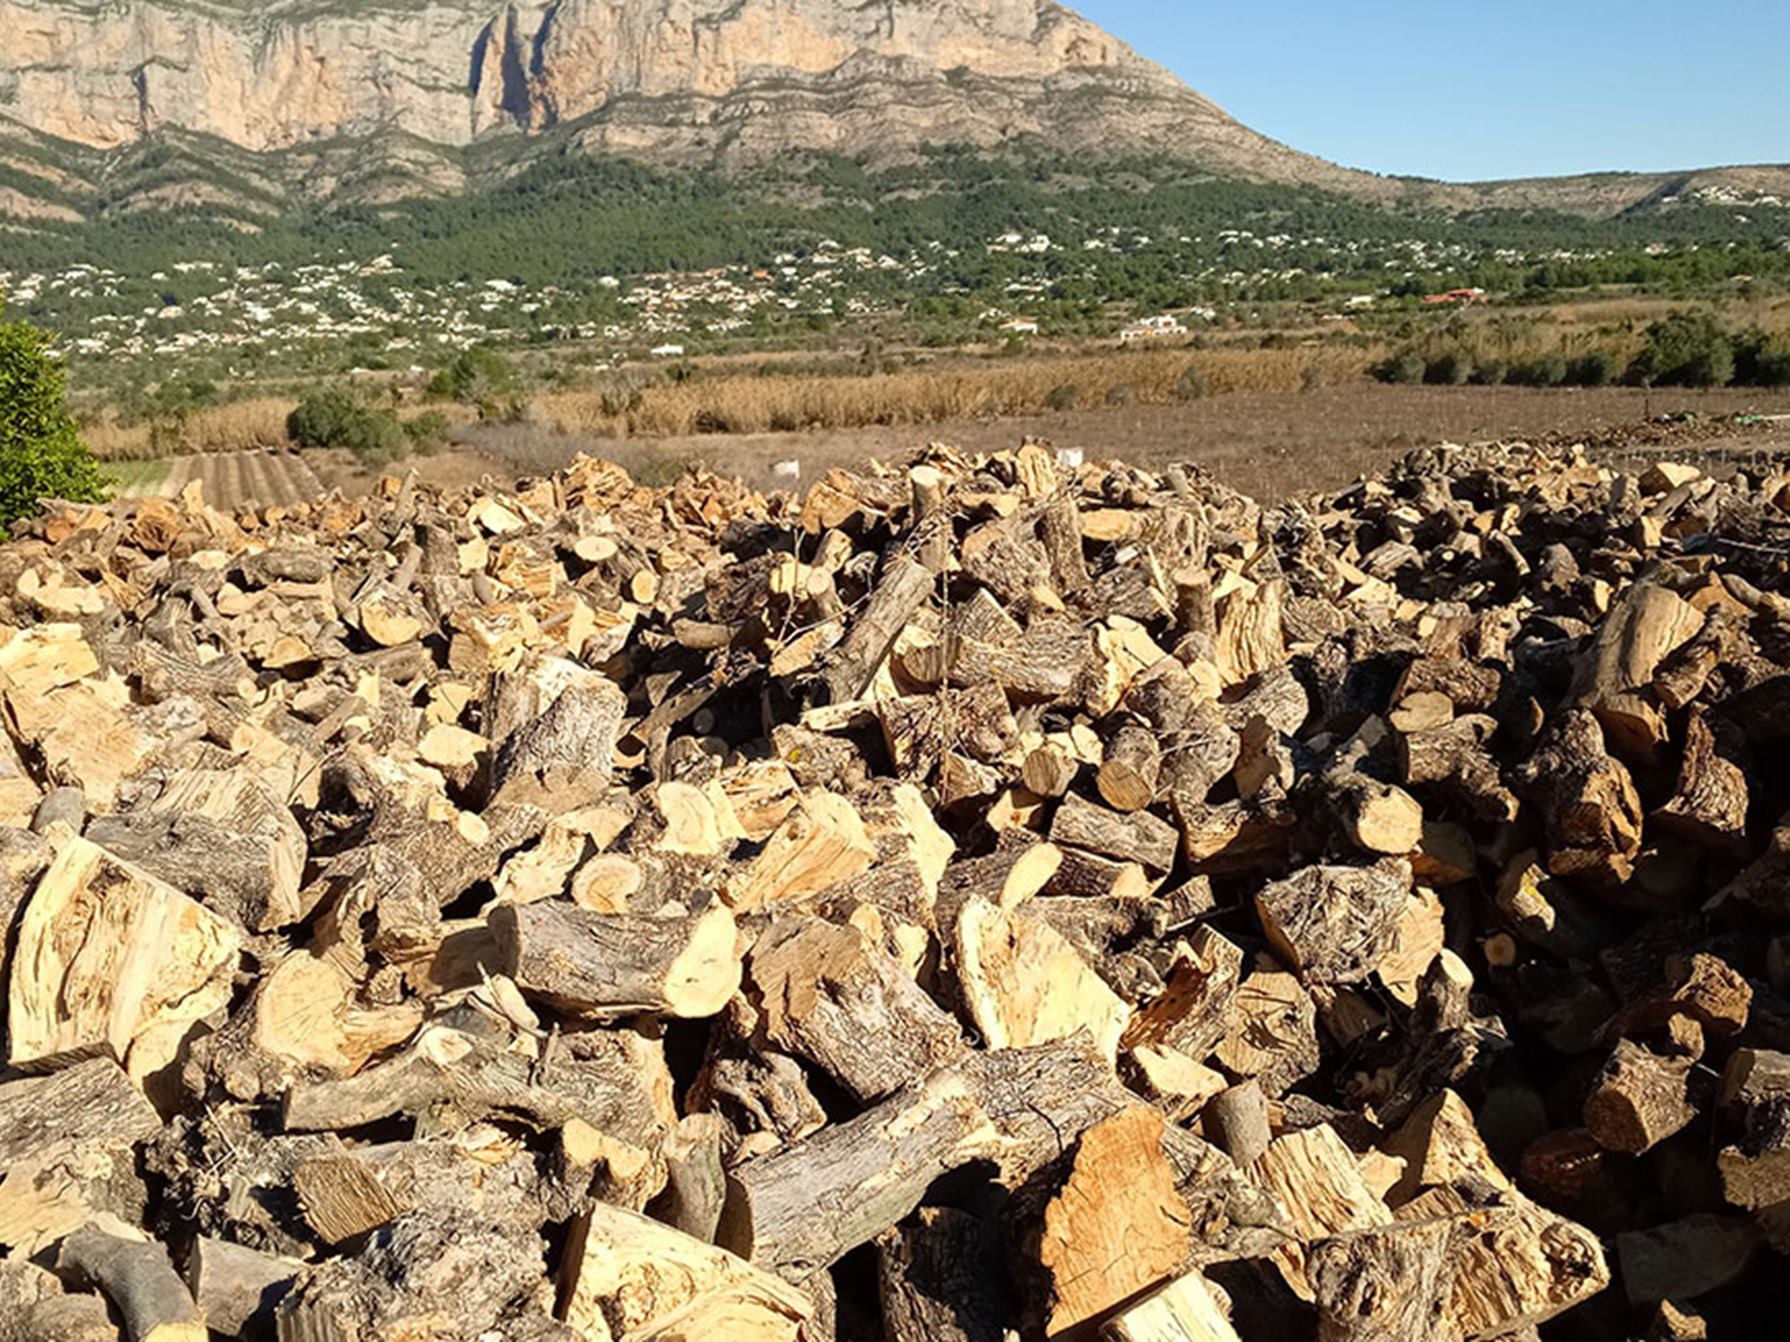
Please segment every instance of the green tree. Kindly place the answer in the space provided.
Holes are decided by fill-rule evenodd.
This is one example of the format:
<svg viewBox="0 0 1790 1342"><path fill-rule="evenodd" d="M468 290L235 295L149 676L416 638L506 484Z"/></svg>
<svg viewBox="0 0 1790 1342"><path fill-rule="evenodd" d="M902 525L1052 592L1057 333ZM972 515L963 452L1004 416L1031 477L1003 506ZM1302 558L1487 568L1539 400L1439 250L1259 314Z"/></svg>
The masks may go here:
<svg viewBox="0 0 1790 1342"><path fill-rule="evenodd" d="M404 456L411 442L394 412L365 404L345 387L327 386L304 398L287 418L287 436L299 446L317 448L345 447L365 465L378 466Z"/></svg>
<svg viewBox="0 0 1790 1342"><path fill-rule="evenodd" d="M461 351L431 379L428 390L431 395L477 407L487 418L505 418L511 416L519 402L521 388L518 374L508 358L495 350L474 345Z"/></svg>
<svg viewBox="0 0 1790 1342"><path fill-rule="evenodd" d="M1649 327L1645 344L1629 370L1629 380L1647 386L1719 387L1728 385L1735 375L1735 352L1733 336L1713 313L1702 311L1676 311Z"/></svg>
<svg viewBox="0 0 1790 1342"><path fill-rule="evenodd" d="M50 497L79 502L98 502L107 497L104 478L66 408L63 370L51 355L50 337L27 322L0 323L0 533L15 521L34 512L39 499Z"/></svg>

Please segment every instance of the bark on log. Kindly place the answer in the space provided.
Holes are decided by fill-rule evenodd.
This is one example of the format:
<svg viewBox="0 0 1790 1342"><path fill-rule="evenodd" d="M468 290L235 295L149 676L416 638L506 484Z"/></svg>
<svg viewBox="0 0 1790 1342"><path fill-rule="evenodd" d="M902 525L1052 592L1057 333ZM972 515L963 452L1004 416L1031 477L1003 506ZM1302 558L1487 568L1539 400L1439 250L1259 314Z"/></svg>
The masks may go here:
<svg viewBox="0 0 1790 1342"><path fill-rule="evenodd" d="M105 1294L122 1317L129 1342L207 1342L207 1324L188 1290L174 1270L163 1247L155 1243L129 1240L90 1224L72 1233L62 1244L57 1259L60 1270L92 1284Z"/></svg>
<svg viewBox="0 0 1790 1342"><path fill-rule="evenodd" d="M1161 771L1161 750L1154 732L1144 726L1128 725L1117 732L1110 743L1097 773L1097 788L1108 805L1121 812L1139 811L1150 805L1155 798Z"/></svg>

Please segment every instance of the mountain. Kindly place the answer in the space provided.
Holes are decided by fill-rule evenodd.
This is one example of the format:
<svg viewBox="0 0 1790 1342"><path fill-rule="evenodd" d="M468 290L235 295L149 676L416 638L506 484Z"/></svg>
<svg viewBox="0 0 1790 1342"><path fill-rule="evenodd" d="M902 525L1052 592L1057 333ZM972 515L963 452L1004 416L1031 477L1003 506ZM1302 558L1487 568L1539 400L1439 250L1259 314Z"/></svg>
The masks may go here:
<svg viewBox="0 0 1790 1342"><path fill-rule="evenodd" d="M892 162L939 143L988 148L1025 140L1067 154L1170 155L1222 177L1320 188L1361 198L1463 209L1517 205L1606 214L1699 190L1790 196L1790 173L1635 175L1463 188L1355 173L1254 133L1161 67L1053 0L550 0L502 5L470 0L0 0L0 212L71 221L105 211L186 205L271 215L297 199L375 203L475 189L552 154L617 154L662 166L750 167L803 150Z"/></svg>

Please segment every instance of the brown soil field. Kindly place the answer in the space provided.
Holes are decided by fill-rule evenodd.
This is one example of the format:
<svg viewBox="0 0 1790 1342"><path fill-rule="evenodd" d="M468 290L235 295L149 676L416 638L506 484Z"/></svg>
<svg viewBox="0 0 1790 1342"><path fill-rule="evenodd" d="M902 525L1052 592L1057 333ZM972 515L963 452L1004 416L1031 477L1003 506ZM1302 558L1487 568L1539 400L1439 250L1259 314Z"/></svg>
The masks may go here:
<svg viewBox="0 0 1790 1342"><path fill-rule="evenodd" d="M1720 438L1724 452L1790 450L1790 421L1752 425L1715 422L1734 415L1790 416L1790 392L1742 390L1695 392L1620 388L1554 391L1501 387L1398 387L1354 384L1305 392L1241 392L1184 404L1085 409L1025 416L799 433L687 436L643 441L565 434L534 426L480 425L456 434L457 449L423 463L424 477L444 482L511 468L540 473L558 467L578 452L615 459L643 479L662 479L690 462L763 486L770 484L772 465L797 460L809 479L835 465L902 456L928 441L945 441L969 450L1000 450L1032 435L1061 448L1081 448L1089 458L1118 457L1141 464L1197 461L1237 488L1264 498L1337 486L1384 466L1414 448L1442 443L1505 440L1585 441L1610 456ZM1655 420L1683 414L1694 420L1661 426Z"/></svg>
<svg viewBox="0 0 1790 1342"><path fill-rule="evenodd" d="M1665 452L1694 459L1790 452L1790 392L1731 390L1713 392L1405 387L1352 384L1306 392L1241 392L1185 404L1108 407L1010 417L805 432L625 439L561 433L540 425L473 425L455 431L453 448L401 463L429 483L449 485L549 472L581 453L619 461L643 481L663 483L694 463L769 489L775 463L797 460L807 481L835 466L902 457L928 442L943 441L974 451L1010 448L1029 436L1083 451L1090 460L1117 456L1140 464L1199 463L1236 488L1266 499L1339 486L1385 466L1416 447L1446 442L1518 441L1581 442L1618 464ZM367 489L379 473L359 467L346 452L250 452L177 458L163 480L126 493L176 494L194 477L203 480L207 499L221 505L292 503L334 487L353 493Z"/></svg>

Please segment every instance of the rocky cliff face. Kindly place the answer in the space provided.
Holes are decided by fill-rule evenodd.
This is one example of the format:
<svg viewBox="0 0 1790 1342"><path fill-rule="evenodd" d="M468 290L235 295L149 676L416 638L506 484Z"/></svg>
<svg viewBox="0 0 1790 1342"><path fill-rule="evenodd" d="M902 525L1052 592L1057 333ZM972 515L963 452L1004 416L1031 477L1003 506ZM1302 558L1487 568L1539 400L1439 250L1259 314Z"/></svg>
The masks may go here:
<svg viewBox="0 0 1790 1342"><path fill-rule="evenodd" d="M0 0L0 115L35 133L97 150L119 149L166 129L207 136L254 153L289 150L344 137L399 133L445 147L564 128L588 148L628 149L681 160L759 158L796 148L888 155L937 141L983 144L1039 133L1076 148L1207 150L1217 166L1273 177L1318 164L1247 131L1206 100L1089 22L1050 0L563 0L502 6L483 0L276 0L271 5L191 0Z"/></svg>

